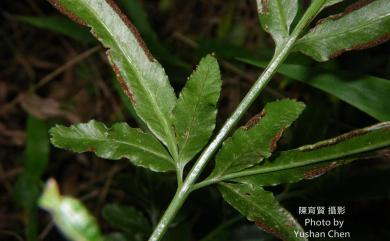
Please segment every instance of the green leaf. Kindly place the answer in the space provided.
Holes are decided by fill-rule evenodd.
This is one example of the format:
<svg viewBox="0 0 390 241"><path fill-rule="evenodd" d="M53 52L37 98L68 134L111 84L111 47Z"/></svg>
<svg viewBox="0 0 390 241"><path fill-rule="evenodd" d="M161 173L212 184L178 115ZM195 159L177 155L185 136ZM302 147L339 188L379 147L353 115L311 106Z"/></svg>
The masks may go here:
<svg viewBox="0 0 390 241"><path fill-rule="evenodd" d="M174 111L175 120L174 121L177 137L179 149L179 165L181 169L201 150L208 141L214 129L215 125L217 109L216 108L217 102L220 94L221 84L221 79L220 72L217 60L213 57L209 55L200 61L199 65L190 77L181 93Z"/></svg>
<svg viewBox="0 0 390 241"><path fill-rule="evenodd" d="M73 198L60 195L57 184L52 178L47 183L46 187L39 201L40 206L51 214L55 224L68 239L75 241L103 241L100 231L95 219L88 211L81 202Z"/></svg>
<svg viewBox="0 0 390 241"><path fill-rule="evenodd" d="M39 195L40 185L40 178L44 171L48 163L49 157L49 145L48 128L45 122L29 115L27 119L27 124L26 128L27 132L27 137L24 157L25 159L23 164L24 168L23 172L18 178L15 184L13 192L13 197L17 203L19 203L26 211L26 219L25 230L27 241L33 241L38 240L37 205L37 200Z"/></svg>
<svg viewBox="0 0 390 241"><path fill-rule="evenodd" d="M331 94L362 111L381 121L390 121L390 110L388 107L388 103L390 103L390 80L369 76L356 76L350 73L337 71L336 73L307 67L299 65L289 64L283 64L277 71L285 76L286 76L295 80L301 81L325 92ZM265 67L265 62L256 60L242 59L245 62L260 67Z"/></svg>
<svg viewBox="0 0 390 241"><path fill-rule="evenodd" d="M344 72L337 72L319 71L313 76L311 75L312 71L309 67L290 65L284 65L279 69L280 73L297 80L300 80L312 86L336 97L364 112L380 121L386 121L390 120L390 110L388 107L388 103L390 103L390 82L389 80L371 76L354 76L353 74Z"/></svg>
<svg viewBox="0 0 390 241"><path fill-rule="evenodd" d="M68 127L58 125L50 130L52 144L59 148L68 149L78 153L87 152L93 152L98 156L102 158L116 160L123 158L127 158L135 165L144 167L156 171L165 171L174 170L173 161L165 149L152 135L145 133L138 129L131 128L125 123L120 123L114 124L111 128L107 128L103 123L92 120L90 122L75 125Z"/></svg>
<svg viewBox="0 0 390 241"><path fill-rule="evenodd" d="M259 186L265 186L296 182L305 179L311 179L319 176L339 166L354 160L364 158L364 154L383 148L390 146L390 122L384 122L376 125L353 131L331 139L326 140L310 145L303 146L296 149L282 152L273 159L267 161L262 164L244 171L249 174L248 177L234 179L237 181L255 183Z"/></svg>
<svg viewBox="0 0 390 241"><path fill-rule="evenodd" d="M276 147L277 141L281 138L283 131L291 125L300 115L304 108L304 104L293 100L285 99L267 104L261 113L252 118L245 127L241 127L235 132L231 138L227 139L216 157L216 164L214 169L209 178L217 178L226 174L236 172L252 166L259 163L265 158L270 157L272 152Z"/></svg>
<svg viewBox="0 0 390 241"><path fill-rule="evenodd" d="M265 231L268 232L282 240L295 241L303 241L308 240L305 238L300 238L295 232L303 232L303 230L299 224L289 212L280 205L271 192L266 191L261 187L248 184L234 184L222 183L218 186L224 199L242 214L246 216L248 220L253 221L261 228Z"/></svg>
<svg viewBox="0 0 390 241"><path fill-rule="evenodd" d="M77 24L64 17L60 16L49 16L51 17L43 16L16 16L15 18L19 21L27 23L35 27L52 31L58 33L62 34L73 39L89 43L94 43L97 41L93 37L88 31L88 29Z"/></svg>
<svg viewBox="0 0 390 241"><path fill-rule="evenodd" d="M326 61L343 53L344 52L356 49L365 49L382 43L389 39L390 29L390 1L386 0L376 0L359 9L359 5L353 6L340 15L332 16L319 22L316 27L303 37L296 43L295 49L303 53L312 57L318 61Z"/></svg>
<svg viewBox="0 0 390 241"><path fill-rule="evenodd" d="M125 12L129 17L137 28L143 38L148 45L152 53L163 63L170 64L174 66L189 68L189 66L179 58L175 55L170 52L161 42L149 22L149 20L146 12L139 0L121 0L117 1L120 6L122 6Z"/></svg>
<svg viewBox="0 0 390 241"><path fill-rule="evenodd" d="M248 171L255 171L262 172L268 168L273 167L278 171L271 171L256 175L252 175L240 178L232 179L235 181L241 183L252 183L258 186L276 186L274 185L293 183L303 180L308 180L313 179L319 177L328 172L340 166L348 164L355 159L359 159L364 158L358 155L353 158L345 158L328 161L321 162L317 164L303 165L299 166L299 163L304 160L292 160L292 162L296 162L297 167L289 168L282 163L277 164L279 157L274 161L272 166L268 161L261 166L248 169Z"/></svg>
<svg viewBox="0 0 390 241"><path fill-rule="evenodd" d="M297 13L298 9L298 0L257 0L258 11L261 24L264 30L271 34L271 35L275 41L277 47L281 46L282 43L286 40L290 33L290 27Z"/></svg>
<svg viewBox="0 0 390 241"><path fill-rule="evenodd" d="M133 26L119 10L112 1L100 0L48 0L55 6L63 12L77 21L91 27L94 34L103 44L108 49L107 54L112 65L115 71L118 76L124 91L132 101L137 114L147 125L153 134L157 136L168 148L175 161L177 158L177 145L174 132L172 126L172 111L176 103L176 97L163 68L150 54L139 34Z"/></svg>
<svg viewBox="0 0 390 241"><path fill-rule="evenodd" d="M104 207L102 213L105 220L112 226L120 230L130 234L133 236L137 236L140 240L144 239L150 234L151 230L150 224L143 214L139 211L134 208L129 206L125 206L114 204L109 204ZM134 239L137 240L137 238Z"/></svg>

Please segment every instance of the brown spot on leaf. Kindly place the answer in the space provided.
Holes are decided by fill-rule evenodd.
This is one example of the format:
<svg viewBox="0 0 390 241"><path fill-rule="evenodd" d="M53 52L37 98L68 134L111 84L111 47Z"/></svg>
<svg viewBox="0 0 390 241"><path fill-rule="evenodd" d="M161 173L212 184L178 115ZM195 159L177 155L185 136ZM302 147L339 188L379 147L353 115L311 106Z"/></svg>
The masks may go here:
<svg viewBox="0 0 390 241"><path fill-rule="evenodd" d="M119 70L117 66L113 63L112 62L112 67L114 71L120 85L123 91L130 100L135 107L136 105L136 101L134 96L132 92L125 82L122 76L121 75Z"/></svg>
<svg viewBox="0 0 390 241"><path fill-rule="evenodd" d="M253 117L245 124L244 128L245 130L249 130L250 129L260 121L262 117L264 117L266 113L264 108L260 113L257 114Z"/></svg>
<svg viewBox="0 0 390 241"><path fill-rule="evenodd" d="M297 225L296 224L293 220L289 219L287 222L287 226L291 228L293 228Z"/></svg>
<svg viewBox="0 0 390 241"><path fill-rule="evenodd" d="M261 8L258 9L260 10L258 10L260 14L264 14L269 12L269 0L261 0Z"/></svg>
<svg viewBox="0 0 390 241"><path fill-rule="evenodd" d="M256 219L255 224L262 229L267 232L284 241L288 241L286 239L282 237L281 233L277 230L271 227L263 221L260 219Z"/></svg>
<svg viewBox="0 0 390 241"><path fill-rule="evenodd" d="M304 178L307 179L312 179L318 177L331 170L338 166L336 162L333 162L325 166L319 167L314 168L310 170L305 173L304 174Z"/></svg>
<svg viewBox="0 0 390 241"><path fill-rule="evenodd" d="M342 13L338 13L340 14L331 15L325 18L320 19L317 21L315 26L309 30L309 32L313 32L317 27L318 26L330 20L336 20L344 16L344 14Z"/></svg>
<svg viewBox="0 0 390 241"><path fill-rule="evenodd" d="M367 5L372 2L374 1L372 0L361 0L351 5L344 10L344 12L337 14L328 16L328 17L321 19L316 22L316 26L313 28L309 30L312 31L319 25L329 20L336 20L341 18L348 14L361 8Z"/></svg>
<svg viewBox="0 0 390 241"><path fill-rule="evenodd" d="M385 35L378 38L365 43L360 44L352 46L352 47L339 50L334 53L330 56L330 58L334 58L346 52L354 50L362 50L376 46L381 44L389 40L390 38L390 34L385 34Z"/></svg>
<svg viewBox="0 0 390 241"><path fill-rule="evenodd" d="M386 34L382 36L370 41L352 46L351 47L342 49L335 52L330 55L329 58L332 59L346 52L354 50L362 50L376 46L381 44L389 40L390 38L390 34ZM314 31L319 25L329 20L336 20L341 18L349 14L354 11L358 10L369 4L373 2L373 0L361 0L357 2L346 8L344 12L321 19L317 22L315 27L310 30L310 31Z"/></svg>
<svg viewBox="0 0 390 241"><path fill-rule="evenodd" d="M87 150L89 152L96 152L96 148L94 147L88 147Z"/></svg>
<svg viewBox="0 0 390 241"><path fill-rule="evenodd" d="M152 55L146 45L137 29L135 27L127 17L120 9L115 3L113 0L105 0L120 17L125 24L129 29L137 40L140 46L144 51L146 55L150 61L155 61Z"/></svg>
<svg viewBox="0 0 390 241"><path fill-rule="evenodd" d="M341 142L349 139L353 137L363 135L369 132L370 131L369 128L363 128L365 129L360 129L349 132L334 138L328 140L322 141L312 145L307 145L299 148L299 150L304 152L309 151L311 151L328 146L331 146L337 144Z"/></svg>
<svg viewBox="0 0 390 241"><path fill-rule="evenodd" d="M274 137L271 142L270 147L271 152L273 152L277 147L277 143L282 136L284 131L287 128L283 128L279 130Z"/></svg>
<svg viewBox="0 0 390 241"><path fill-rule="evenodd" d="M87 24L79 17L75 15L75 14L68 10L62 5L57 1L59 0L48 0L48 2L60 12L68 17L72 20L78 23L78 24L86 26Z"/></svg>

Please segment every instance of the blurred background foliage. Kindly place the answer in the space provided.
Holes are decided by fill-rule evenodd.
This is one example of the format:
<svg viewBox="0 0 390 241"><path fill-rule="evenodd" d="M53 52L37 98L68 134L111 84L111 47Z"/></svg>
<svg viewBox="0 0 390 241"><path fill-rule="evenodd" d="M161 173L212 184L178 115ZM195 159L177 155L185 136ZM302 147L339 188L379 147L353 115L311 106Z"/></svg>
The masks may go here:
<svg viewBox="0 0 390 241"><path fill-rule="evenodd" d="M61 15L43 0L1 0L0 57L0 240L63 240L47 214L37 208L36 201L44 180L55 176L63 193L80 198L97 218L104 232L113 240L145 240L175 191L175 176L170 174L155 174L132 166L125 161L107 161L88 154L76 154L50 147L47 129L56 123L73 123L84 122L92 118L109 123L123 120L137 127L130 103L122 93L108 64L103 50L88 31ZM208 53L215 53L221 66L223 75L223 93L219 104L218 123L219 127L238 104L273 54L273 40L260 29L254 0L206 0L190 1L168 0L116 0L138 29L153 54L165 68L176 91L179 92L197 61ZM320 64L300 54L292 54L267 88L243 119L243 123L260 111L266 102L283 97L295 98L304 101L308 106L303 115L281 141L280 149L295 147L348 131L390 119L390 42L364 51L348 52L336 59ZM351 231L352 240L390 240L390 173L389 152L384 152L382 156L367 162L358 162L330 173L318 179L280 187L273 190L285 206L297 216L298 206L337 205L346 206L344 231ZM249 223L223 201L214 188L210 188L193 194L178 216L165 240L239 241L274 240L254 225ZM319 18L343 11L348 4L356 1L350 0L326 10ZM301 1L301 9L310 1Z"/></svg>

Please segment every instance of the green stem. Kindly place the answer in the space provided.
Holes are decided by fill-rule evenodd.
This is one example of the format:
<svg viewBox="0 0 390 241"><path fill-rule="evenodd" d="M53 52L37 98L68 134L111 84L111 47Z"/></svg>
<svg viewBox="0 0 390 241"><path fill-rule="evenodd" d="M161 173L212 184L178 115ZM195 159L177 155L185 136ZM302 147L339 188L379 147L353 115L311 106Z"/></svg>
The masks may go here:
<svg viewBox="0 0 390 241"><path fill-rule="evenodd" d="M314 0L290 36L281 48L277 48L274 56L267 67L260 76L244 98L229 119L225 123L215 138L202 153L199 158L190 171L184 182L178 189L166 211L148 241L160 241L168 228L168 226L179 210L190 193L195 182L210 159L224 140L235 126L250 106L256 99L260 93L268 83L277 69L287 57L294 45L301 32L319 12L323 6L326 0Z"/></svg>
<svg viewBox="0 0 390 241"><path fill-rule="evenodd" d="M176 170L177 179L178 187L179 188L182 186L183 182L183 168L179 167L177 167Z"/></svg>

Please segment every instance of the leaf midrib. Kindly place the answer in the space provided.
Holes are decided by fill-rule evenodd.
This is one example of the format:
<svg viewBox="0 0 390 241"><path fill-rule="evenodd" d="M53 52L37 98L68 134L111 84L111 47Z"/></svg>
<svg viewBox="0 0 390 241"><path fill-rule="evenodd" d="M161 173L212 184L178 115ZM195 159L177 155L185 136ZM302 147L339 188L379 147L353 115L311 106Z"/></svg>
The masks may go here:
<svg viewBox="0 0 390 241"><path fill-rule="evenodd" d="M257 208L262 214L264 218L264 213L265 213L270 210L264 209L264 207L263 206L258 203L260 202L256 202L251 199L250 196L240 193L242 192L237 191L233 188L228 185L225 185L221 184L225 187L229 189L233 192L237 194L239 196L244 200L248 202ZM282 224L279 219L274 219L276 223L278 223L281 227L285 227L286 226L283 222ZM262 189L262 191L264 191L265 193L269 192ZM245 214L245 216L249 217L250 216ZM278 229L279 232L282 232L280 231L282 230ZM285 237L285 234L283 234L283 237ZM256 220L253 220L251 217L252 221L254 221ZM240 185L244 185L242 184L237 184ZM254 195L253 193L252 195ZM277 209L276 211L278 211Z"/></svg>
<svg viewBox="0 0 390 241"><path fill-rule="evenodd" d="M68 137L63 137L61 138L73 141L75 140L78 141L89 141L104 142L113 142L119 144L127 145L132 147L137 148L143 151L150 153L154 155L170 162L171 163L172 163L172 159L166 157L168 156L164 155L163 154L163 153L153 151L150 149L145 148L143 145L137 145L133 143L119 140L108 137L100 138L94 137L96 138L80 138L72 137L74 138Z"/></svg>
<svg viewBox="0 0 390 241"><path fill-rule="evenodd" d="M284 37L288 36L289 35L289 31L288 29L286 16L284 14L283 8L281 4L280 0L276 0L276 3L278 7L279 17L279 18L281 22L282 27L284 31Z"/></svg>
<svg viewBox="0 0 390 241"><path fill-rule="evenodd" d="M242 192L237 191L228 184L229 185L220 184L222 185L238 195L243 199L251 203L260 210L263 211L264 211L263 207L260 205L258 205L258 203L253 201L253 200L249 198L250 196L242 194L240 193ZM238 185L246 185L244 184L235 184Z"/></svg>
<svg viewBox="0 0 390 241"><path fill-rule="evenodd" d="M189 138L186 138L179 154L179 162L180 162L182 166L188 160L182 160L183 151L186 147L190 138L190 136L187 137ZM199 106L202 98L198 97L194 108L194 112L197 113L198 109ZM191 120L190 123L189 128L186 129L188 130L193 130L193 128L195 120L195 115L193 115ZM206 84L205 81L202 82L201 91L202 89L201 93L205 93L203 91L205 87ZM209 75L210 69L211 68L208 68L204 78L202 79L207 79ZM200 95L203 96L205 95ZM192 131L191 132L192 134Z"/></svg>
<svg viewBox="0 0 390 241"><path fill-rule="evenodd" d="M258 168L257 170L251 170L254 172L249 174L245 170L241 172L231 173L238 176L236 176L229 178L229 174L219 178L221 181L231 179L248 176L254 175L274 172L291 169L306 166L323 162L328 161L338 161L352 156L353 155L382 148L390 145L390 140L376 145L374 147L370 146L362 148L358 148L346 153L345 152L341 155L336 153L332 155L327 155L324 157L316 159L314 158L307 161L300 162L292 161L286 164L277 166L271 167ZM236 175L240 173L244 173L243 175Z"/></svg>
<svg viewBox="0 0 390 241"><path fill-rule="evenodd" d="M166 119L164 115L158 107L158 106L154 97L153 99L153 95L142 83L142 81L137 81L141 84L140 85L149 98L152 104L153 108L157 113L159 118L162 122L164 127L164 131L167 135L170 138L168 138L171 143L165 143L169 146L173 146L171 147L175 149L174 150L170 150L175 153L171 153L172 157L177 155L177 147L175 148L176 144L175 138L173 138L172 132L170 129ZM100 21L106 30L111 36L114 41L113 41L116 45L117 47L120 51L126 58L125 58L128 63L128 66L130 66L136 74L138 78L136 79L141 80L140 76L142 76L137 69L132 66L131 62L128 61L128 59L131 59L122 48L121 45L117 41L114 34L111 32L109 26L107 26L105 21ZM100 20L99 15L97 15L93 8L90 8L88 4L84 4L86 7L93 15L98 22ZM110 6L111 10L115 12L115 10ZM127 31L132 31L127 27L126 25ZM123 25L125 25L122 19L121 20ZM103 1L107 3L105 0ZM165 138L160 138L163 139Z"/></svg>

